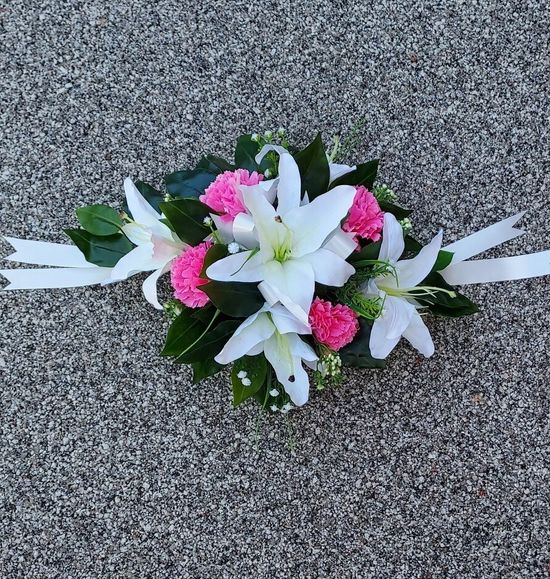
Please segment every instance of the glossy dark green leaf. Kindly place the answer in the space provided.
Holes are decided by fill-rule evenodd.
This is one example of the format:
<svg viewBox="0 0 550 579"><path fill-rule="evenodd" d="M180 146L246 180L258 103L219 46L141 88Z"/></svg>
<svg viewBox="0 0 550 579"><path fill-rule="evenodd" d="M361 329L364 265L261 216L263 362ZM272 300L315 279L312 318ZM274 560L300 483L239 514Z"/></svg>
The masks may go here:
<svg viewBox="0 0 550 579"><path fill-rule="evenodd" d="M436 272L432 272L418 285L440 288L454 292L454 297L444 292L436 292L433 296L431 295L424 298L414 298L421 304L427 306L430 311L435 314L447 317L460 317L477 313L479 310L478 306L468 298L459 292L452 286L448 284L440 274Z"/></svg>
<svg viewBox="0 0 550 579"><path fill-rule="evenodd" d="M443 250L440 250L437 257L436 261L431 271L440 271L444 269L449 266L452 261L454 253Z"/></svg>
<svg viewBox="0 0 550 579"><path fill-rule="evenodd" d="M172 356L176 357L189 348L197 341L206 330L207 324L201 319L194 316L194 311L190 308L186 308L182 313L177 316L170 326L167 335L164 347L161 352L161 356Z"/></svg>
<svg viewBox="0 0 550 579"><path fill-rule="evenodd" d="M385 368L386 361L373 358L370 352L370 348L369 343L372 326L372 322L360 317L359 323L360 329L353 342L339 351L342 363L346 366L365 368Z"/></svg>
<svg viewBox="0 0 550 579"><path fill-rule="evenodd" d="M160 212L160 205L164 200L164 194L152 186L143 181L136 181L135 185L138 190L146 200L156 211Z"/></svg>
<svg viewBox="0 0 550 579"><path fill-rule="evenodd" d="M307 191L310 201L327 191L329 183L330 172L325 150L320 134L318 134L312 142L304 149L296 153L294 157L298 166L300 172L302 189L302 194Z"/></svg>
<svg viewBox="0 0 550 579"><path fill-rule="evenodd" d="M382 211L391 213L399 220L405 219L407 217L412 214L412 210L406 209L399 206L393 203L385 201L380 201L379 205Z"/></svg>
<svg viewBox="0 0 550 579"><path fill-rule="evenodd" d="M226 171L233 171L235 168L235 166L229 163L222 158L214 155L207 155L202 157L197 166L196 169L205 171L216 174L216 175Z"/></svg>
<svg viewBox="0 0 550 579"><path fill-rule="evenodd" d="M348 261L353 264L353 263L364 260L374 260L378 259L381 245L381 241L369 243L363 247L360 251L355 251L348 257Z"/></svg>
<svg viewBox="0 0 550 579"><path fill-rule="evenodd" d="M216 173L211 172L203 169L198 169L194 170L184 170L175 172L165 176L164 180L169 194L177 198L198 197L203 194L205 190L216 178Z"/></svg>
<svg viewBox="0 0 550 579"><path fill-rule="evenodd" d="M173 230L181 240L191 245L195 245L201 242L211 232L204 224L204 218L209 215L209 208L196 199L177 199L172 201L164 202L160 204L160 209L170 224Z"/></svg>
<svg viewBox="0 0 550 579"><path fill-rule="evenodd" d="M200 382L204 379L214 375L218 373L223 367L223 366L219 364L212 358L210 359L204 359L200 361L196 362L190 364L192 368L193 372L193 383L196 384Z"/></svg>
<svg viewBox="0 0 550 579"><path fill-rule="evenodd" d="M194 344L186 350L183 354L179 355L177 361L186 364L198 362L202 360L215 357L223 348L225 344L235 331L241 322L238 320L225 320L207 330L205 334Z"/></svg>
<svg viewBox="0 0 550 579"><path fill-rule="evenodd" d="M362 185L368 189L372 189L375 180L377 175L379 160L376 159L357 165L355 170L348 173L338 178L332 183L331 188L340 185L349 185L358 186Z"/></svg>
<svg viewBox="0 0 550 579"><path fill-rule="evenodd" d="M234 362L231 374L231 378L233 394L233 406L237 406L247 399L255 395L263 385L265 381L267 373L267 362L264 355L261 354L256 356L244 356ZM239 372L246 372L246 377L251 383L247 386L243 385L242 380L239 376Z"/></svg>
<svg viewBox="0 0 550 579"><path fill-rule="evenodd" d="M226 245L220 244L215 244L209 248L205 256L203 263L203 267L200 274L200 278L207 278L206 271L210 265L221 259L222 259L228 255L228 250Z"/></svg>
<svg viewBox="0 0 550 579"><path fill-rule="evenodd" d="M77 217L83 229L92 234L98 236L109 236L119 233L123 223L117 211L110 206L97 204L79 208L76 211Z"/></svg>
<svg viewBox="0 0 550 579"><path fill-rule="evenodd" d="M255 160L255 157L259 151L258 144L257 142L251 140L251 134L245 134L238 138L235 150L235 163L236 167L246 169L251 172L258 170L258 165Z"/></svg>
<svg viewBox="0 0 550 579"><path fill-rule="evenodd" d="M104 267L113 267L120 259L134 248L133 244L122 234L118 234L107 236L96 236L82 229L65 229L64 231L82 252L88 262Z"/></svg>
<svg viewBox="0 0 550 579"><path fill-rule="evenodd" d="M200 287L209 297L213 304L223 313L232 317L247 317L260 309L263 305L265 301L258 289L256 283L225 282L212 281Z"/></svg>

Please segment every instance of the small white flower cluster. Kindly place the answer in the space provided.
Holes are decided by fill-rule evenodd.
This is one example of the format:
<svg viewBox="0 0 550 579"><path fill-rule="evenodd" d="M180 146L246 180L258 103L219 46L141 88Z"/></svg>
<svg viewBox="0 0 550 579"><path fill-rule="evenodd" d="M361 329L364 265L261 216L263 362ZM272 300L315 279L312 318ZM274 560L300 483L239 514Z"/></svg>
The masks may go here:
<svg viewBox="0 0 550 579"><path fill-rule="evenodd" d="M203 220L204 225L207 225L205 226L210 227L212 224L212 218L210 216L206 216Z"/></svg>
<svg viewBox="0 0 550 579"><path fill-rule="evenodd" d="M239 244L235 242L232 242L228 244L228 251L230 254L234 254L238 253L241 249L240 245Z"/></svg>
<svg viewBox="0 0 550 579"><path fill-rule="evenodd" d="M336 353L331 352L322 357L322 361L324 366L325 372L327 376L338 376L341 372L342 362L340 356Z"/></svg>
<svg viewBox="0 0 550 579"><path fill-rule="evenodd" d="M403 229L405 235L410 232L412 228L412 224L410 219L409 218L405 218L399 221L399 222Z"/></svg>
<svg viewBox="0 0 550 579"><path fill-rule="evenodd" d="M237 376L240 380L243 385L243 386L247 387L251 385L251 380L247 377L248 375L246 371L242 370L238 372Z"/></svg>
<svg viewBox="0 0 550 579"><path fill-rule="evenodd" d="M274 404L270 406L270 411L275 412L279 411L283 414L285 414L289 412L292 408L293 407L291 403L289 402L285 404L280 408Z"/></svg>

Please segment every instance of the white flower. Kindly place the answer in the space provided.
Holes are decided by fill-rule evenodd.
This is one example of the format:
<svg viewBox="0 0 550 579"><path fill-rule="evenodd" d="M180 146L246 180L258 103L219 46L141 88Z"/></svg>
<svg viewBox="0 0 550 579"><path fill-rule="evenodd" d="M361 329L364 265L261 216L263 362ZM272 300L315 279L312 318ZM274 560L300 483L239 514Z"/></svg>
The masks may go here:
<svg viewBox="0 0 550 579"><path fill-rule="evenodd" d="M247 372L243 370L242 370L238 372L237 377L242 380L242 379L247 377Z"/></svg>
<svg viewBox="0 0 550 579"><path fill-rule="evenodd" d="M273 412L277 412L279 409L277 405L272 405L271 407L270 405L270 410Z"/></svg>
<svg viewBox="0 0 550 579"><path fill-rule="evenodd" d="M227 364L246 355L257 355L263 353L275 371L277 378L296 405L300 406L307 402L309 389L309 378L302 365L302 361L311 364L317 361L317 356L311 347L297 335L310 333L309 327L303 324L293 316L281 305L270 306L266 304L257 312L245 320L238 328L215 359L219 364Z"/></svg>
<svg viewBox="0 0 550 579"><path fill-rule="evenodd" d="M269 392L269 395L272 397L276 397L280 395L279 391L275 389L271 389Z"/></svg>
<svg viewBox="0 0 550 579"><path fill-rule="evenodd" d="M274 145L266 145L256 158L258 163L269 150L276 150L280 156L277 194L278 204L276 210L265 196L252 187L241 187L244 204L251 215L259 244L258 248L229 256L212 264L207 271L208 277L217 281L260 282L259 288L268 303L273 304L279 301L300 320L306 324L316 282L331 286L343 286L355 270L345 259L353 249L353 245L347 247L344 253L335 251L326 243L333 233L338 232L341 220L346 216L355 196L355 188L351 186L339 186L316 198L310 203L301 206L301 183L299 171L295 161L285 148Z"/></svg>
<svg viewBox="0 0 550 579"><path fill-rule="evenodd" d="M203 220L204 225L207 225L205 226L210 227L212 224L212 218L210 216L206 216Z"/></svg>
<svg viewBox="0 0 550 579"><path fill-rule="evenodd" d="M248 378L243 378L241 381L242 385L247 387L251 385L251 380Z"/></svg>
<svg viewBox="0 0 550 579"><path fill-rule="evenodd" d="M239 252L240 251L240 247L238 243L234 242L232 242L228 244L228 252L231 254L235 254Z"/></svg>
<svg viewBox="0 0 550 579"><path fill-rule="evenodd" d="M135 186L130 178L125 178L124 185L127 204L132 215L133 221L123 226L123 231L130 241L136 245L134 249L120 259L113 268L109 279L102 283L110 283L126 279L139 272L148 271L154 271L143 283L143 292L147 300L158 309L162 309L157 297L156 283L160 276L169 270L171 261L180 254L186 245L172 232L168 226L161 222L161 215L148 203Z"/></svg>
<svg viewBox="0 0 550 579"><path fill-rule="evenodd" d="M417 310L417 306L414 297L422 294L422 288L417 286L431 271L435 263L441 246L442 231L412 259L398 261L404 250L403 229L394 216L387 212L384 219L383 237L378 260L387 262L389 266L387 274L370 281L364 293L368 297L381 297L384 301L382 314L374 321L370 338L370 348L373 358L385 359L397 344L403 335L419 352L428 357L434 353L434 345L428 330ZM433 287L425 289L430 292Z"/></svg>
<svg viewBox="0 0 550 579"><path fill-rule="evenodd" d="M286 403L286 404L282 406L281 411L284 414L288 413L292 408L292 404L290 403Z"/></svg>

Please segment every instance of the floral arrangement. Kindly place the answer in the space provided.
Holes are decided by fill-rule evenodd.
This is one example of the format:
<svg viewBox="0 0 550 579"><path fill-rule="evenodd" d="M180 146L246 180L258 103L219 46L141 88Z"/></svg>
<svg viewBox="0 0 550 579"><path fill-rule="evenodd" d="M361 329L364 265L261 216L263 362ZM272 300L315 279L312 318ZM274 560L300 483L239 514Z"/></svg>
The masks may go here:
<svg viewBox="0 0 550 579"><path fill-rule="evenodd" d="M195 167L166 175L164 193L142 181L125 180L126 205L120 210L101 204L76 209L80 228L64 230L74 245L5 238L17 250L6 259L54 268L7 269L0 271L11 283L5 289L53 288L115 283L141 272L150 272L142 284L146 301L167 313L170 323L162 355L191 366L195 382L213 375L232 362L231 379L234 406L252 397L270 412L285 412L308 401L311 379L319 390L342 381L342 366L380 368L402 337L427 358L434 353L434 345L425 321L430 315L452 317L471 315L479 308L454 286L539 276L550 273L550 252L504 258L468 261L473 256L524 233L514 227L521 213L445 247L441 230L424 246L411 235L411 211L398 205L393 190L377 181L377 159L351 166L341 163L345 147L336 139L328 154L319 135L302 150L291 145L284 130L242 136L238 139L233 164L209 154ZM158 277L169 272L174 297L161 305L157 293Z"/></svg>

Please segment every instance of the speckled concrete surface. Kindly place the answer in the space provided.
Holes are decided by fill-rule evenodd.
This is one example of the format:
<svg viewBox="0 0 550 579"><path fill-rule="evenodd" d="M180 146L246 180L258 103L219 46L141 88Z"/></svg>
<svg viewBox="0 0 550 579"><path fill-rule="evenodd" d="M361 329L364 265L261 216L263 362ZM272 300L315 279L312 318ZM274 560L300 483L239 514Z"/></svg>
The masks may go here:
<svg viewBox="0 0 550 579"><path fill-rule="evenodd" d="M0 294L1 462L1 577L378 578L534 578L550 576L548 279L469 288L466 293L484 305L481 315L454 322L432 321L437 354L426 362L404 345L393 355L389 370L349 373L342 388L314 397L305 409L290 416L296 447L289 451L287 426L277 417L265 421L256 451L254 437L257 412L252 406L233 411L223 376L192 387L187 371L157 357L167 323L143 302L137 280L116 287ZM82 203L119 203L125 175L159 181L163 173L195 161L204 150L226 154L240 131L286 126L298 141L305 142L319 127L327 137L365 116L367 123L357 157L382 157L382 175L416 211L416 226L425 241L441 226L450 241L527 207L529 235L508 245L509 254L549 248L548 13L541 2L332 2L328 0L247 2L12 0L1 9L1 232L16 236L62 241L61 228L75 224L74 209Z"/></svg>

